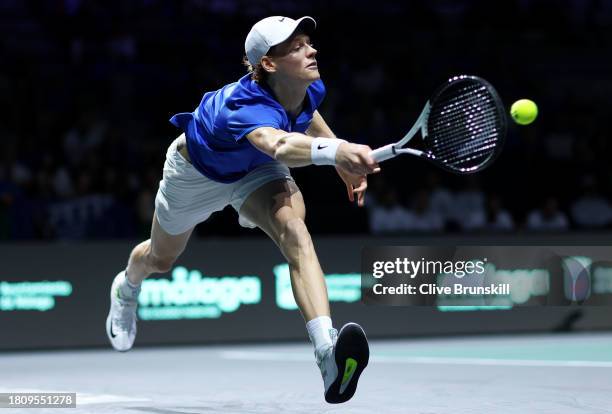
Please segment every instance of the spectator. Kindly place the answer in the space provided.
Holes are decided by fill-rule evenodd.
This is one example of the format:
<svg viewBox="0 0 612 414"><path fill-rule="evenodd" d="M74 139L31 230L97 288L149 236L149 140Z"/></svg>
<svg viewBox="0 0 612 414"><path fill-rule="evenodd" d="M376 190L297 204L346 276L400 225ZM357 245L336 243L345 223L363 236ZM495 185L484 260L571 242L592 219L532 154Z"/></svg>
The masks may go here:
<svg viewBox="0 0 612 414"><path fill-rule="evenodd" d="M559 208L557 199L553 197L548 197L545 201L541 209L536 209L530 212L527 219L527 227L529 230L544 231L557 231L566 230L569 224L567 217Z"/></svg>
<svg viewBox="0 0 612 414"><path fill-rule="evenodd" d="M372 205L368 206L370 232L374 234L395 233L409 229L410 225L414 220L408 210L399 203L397 192L394 188L391 188L382 194L377 202Z"/></svg>
<svg viewBox="0 0 612 414"><path fill-rule="evenodd" d="M581 228L603 228L612 224L612 207L610 203L598 190L597 182L593 176L587 176L583 178L582 188L583 186L583 192L582 196L573 202L570 207L571 217L575 224Z"/></svg>
<svg viewBox="0 0 612 414"><path fill-rule="evenodd" d="M485 215L485 196L480 186L479 180L474 176L469 176L466 180L466 184L464 189L456 193L449 214L449 218L460 226L461 229L465 229L469 219L472 215L476 214Z"/></svg>
<svg viewBox="0 0 612 414"><path fill-rule="evenodd" d="M514 222L511 215L507 210L503 208L500 197L496 195L490 195L487 200L486 211L475 211L470 214L466 220L464 228L467 230L479 230L502 231L509 231L514 229Z"/></svg>
<svg viewBox="0 0 612 414"><path fill-rule="evenodd" d="M425 190L421 190L416 193L414 201L413 208L408 213L408 219L405 225L407 230L422 231L424 232L429 231L442 231L444 226L442 216L430 208L429 203L429 193Z"/></svg>
<svg viewBox="0 0 612 414"><path fill-rule="evenodd" d="M443 186L440 180L440 174L435 171L431 171L427 177L428 188L430 193L429 202L431 211L437 215L445 222L451 219L451 213L453 202L453 194L444 186Z"/></svg>

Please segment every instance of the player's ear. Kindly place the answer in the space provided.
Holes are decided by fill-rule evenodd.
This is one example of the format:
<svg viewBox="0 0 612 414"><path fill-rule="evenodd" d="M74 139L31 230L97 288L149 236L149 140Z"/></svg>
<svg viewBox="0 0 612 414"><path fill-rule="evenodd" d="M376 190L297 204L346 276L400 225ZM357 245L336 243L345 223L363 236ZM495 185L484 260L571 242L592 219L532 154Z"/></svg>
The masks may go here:
<svg viewBox="0 0 612 414"><path fill-rule="evenodd" d="M263 69L267 72L272 73L276 71L276 66L272 58L271 57L266 55L262 57L261 61L261 65Z"/></svg>

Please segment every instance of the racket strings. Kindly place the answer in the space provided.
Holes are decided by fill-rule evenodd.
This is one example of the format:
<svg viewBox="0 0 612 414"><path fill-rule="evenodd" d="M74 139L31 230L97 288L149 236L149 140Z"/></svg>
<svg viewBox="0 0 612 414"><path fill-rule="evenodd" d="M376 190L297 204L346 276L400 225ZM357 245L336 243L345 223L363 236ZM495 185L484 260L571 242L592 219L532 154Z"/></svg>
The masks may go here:
<svg viewBox="0 0 612 414"><path fill-rule="evenodd" d="M476 141L475 139L466 140L462 133L455 133L447 134L444 141L434 139L432 145L438 157L446 158L445 157L455 160L463 156L465 152L472 151L478 151L494 147L498 140L498 135L493 125L491 124L482 128L478 131L479 137Z"/></svg>
<svg viewBox="0 0 612 414"><path fill-rule="evenodd" d="M491 120L491 116L495 115L492 110L489 114L484 114L481 116L475 116L472 120L479 123L476 128L468 127L471 133L479 133L480 135L478 141L471 138L467 141L466 140L465 131L457 131L453 130L449 131L443 131L438 128L434 128L433 131L436 135L432 140L435 146L437 144L440 150L440 155L446 152L451 152L455 150L457 146L468 145L472 147L478 146L481 142L485 142L489 138L497 139L495 120ZM442 135L445 141L442 141L442 138L438 138L439 135ZM488 137L483 135L489 133Z"/></svg>
<svg viewBox="0 0 612 414"><path fill-rule="evenodd" d="M432 153L436 159L440 161L458 168L470 168L470 166L478 167L478 165L486 160L494 151L497 145L497 140L486 142L490 145L479 144L479 146L469 148L463 147L461 150L454 153L440 154Z"/></svg>
<svg viewBox="0 0 612 414"><path fill-rule="evenodd" d="M464 171L472 170L483 164L493 153L500 139L501 129L498 110L495 100L488 91L487 87L477 82L466 84L462 82L453 88L444 91L432 104L429 120L430 149L428 153L439 161L443 162Z"/></svg>
<svg viewBox="0 0 612 414"><path fill-rule="evenodd" d="M486 109L496 109L494 101L491 96L480 93L465 94L461 96L455 97L448 102L439 104L443 110L438 113L439 116L446 119L451 120L458 118L466 119L465 118L478 113L486 113Z"/></svg>
<svg viewBox="0 0 612 414"><path fill-rule="evenodd" d="M460 163L464 161L475 160L478 156L485 157L497 146L497 140L494 136L492 139L484 140L476 145L468 145L458 146L455 148L444 153L438 153L436 157L448 163Z"/></svg>
<svg viewBox="0 0 612 414"><path fill-rule="evenodd" d="M474 155L471 152L478 151L482 151L493 147L496 143L498 139L495 131L487 131L485 126L478 131L474 131L480 136L477 140L472 138L470 140L466 140L463 134L454 134L445 136L446 141L435 141L433 145L433 150L438 157L446 158L449 161L459 160L464 156Z"/></svg>
<svg viewBox="0 0 612 414"><path fill-rule="evenodd" d="M476 125L482 122L487 122L487 120L495 120L497 110L492 100L486 100L486 98L476 104L461 104L455 107L445 108L446 110L441 113L436 117L437 114L430 115L430 118L436 118L435 126L443 127L445 122L448 126L453 126L458 121L467 121L467 125Z"/></svg>
<svg viewBox="0 0 612 414"><path fill-rule="evenodd" d="M467 126L468 132L478 127L482 128L490 122L496 121L496 108L493 100L486 96L483 98L479 93L476 97L472 96L462 96L456 97L447 104L443 105L443 110L439 112L439 119L435 119L434 125L434 129L442 133L446 132L443 128L445 125L450 130L454 132L460 131L459 137L465 134L465 128L456 128L459 126ZM429 118L435 118L435 114Z"/></svg>
<svg viewBox="0 0 612 414"><path fill-rule="evenodd" d="M479 154L484 156L488 151L496 146L496 141L491 141L482 144L477 147L473 147L469 149L463 148L460 155L457 150L455 153L439 154L432 153L435 157L435 158L448 163L462 162L464 160L472 160L476 158Z"/></svg>

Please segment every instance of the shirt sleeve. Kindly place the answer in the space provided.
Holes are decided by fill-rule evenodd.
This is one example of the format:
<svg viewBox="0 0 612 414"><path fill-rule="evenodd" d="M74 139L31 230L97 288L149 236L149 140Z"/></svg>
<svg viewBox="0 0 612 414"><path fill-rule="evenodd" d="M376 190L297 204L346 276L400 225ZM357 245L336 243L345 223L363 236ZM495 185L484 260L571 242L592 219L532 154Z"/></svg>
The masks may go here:
<svg viewBox="0 0 612 414"><path fill-rule="evenodd" d="M322 80L320 79L314 82L308 87L308 91L310 98L312 106L313 113L321 104L326 94L326 89Z"/></svg>
<svg viewBox="0 0 612 414"><path fill-rule="evenodd" d="M262 104L255 104L241 107L233 110L228 114L226 127L230 135L237 141L254 130L261 127L270 127L282 129L283 119L282 115L279 110L268 105Z"/></svg>

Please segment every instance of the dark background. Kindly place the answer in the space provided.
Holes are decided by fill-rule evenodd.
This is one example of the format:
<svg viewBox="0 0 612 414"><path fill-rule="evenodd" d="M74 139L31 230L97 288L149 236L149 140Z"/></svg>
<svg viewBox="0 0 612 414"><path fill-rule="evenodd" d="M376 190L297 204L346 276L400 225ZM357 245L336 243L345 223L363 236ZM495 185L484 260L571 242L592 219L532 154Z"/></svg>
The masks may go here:
<svg viewBox="0 0 612 414"><path fill-rule="evenodd" d="M369 208L359 209L347 201L344 187L331 168L306 167L292 171L306 198L309 227L314 234L384 232L415 233L418 228L375 228L372 216L396 208L418 215L427 214L433 193L442 190L465 208L442 218L442 227L423 226L421 232L499 232L495 225L465 226L466 212L479 210L491 223L499 210L506 209L514 224L505 231L521 232L546 228L558 231L608 231L612 220L609 203L611 186L609 117L612 87L612 4L606 1L512 0L497 2L474 0L421 1L315 1L303 2L227 0L124 1L70 0L37 1L0 0L0 239L72 239L147 238L154 201L167 146L180 132L167 122L173 113L194 110L204 93L236 80L246 72L241 64L245 37L253 23L268 15L313 16L319 24L314 40L321 74L329 92L320 111L338 136L375 147L394 141L409 129L432 90L448 78L461 73L480 75L495 85L508 108L518 98L530 98L539 104L540 114L533 126L511 125L505 150L494 166L472 178L451 176L413 157L386 162L380 175L370 180ZM240 228L228 209L197 228L197 236L258 234ZM540 209L544 221L566 216L567 225L533 226L528 217ZM598 223L585 223L574 212L589 211Z"/></svg>

